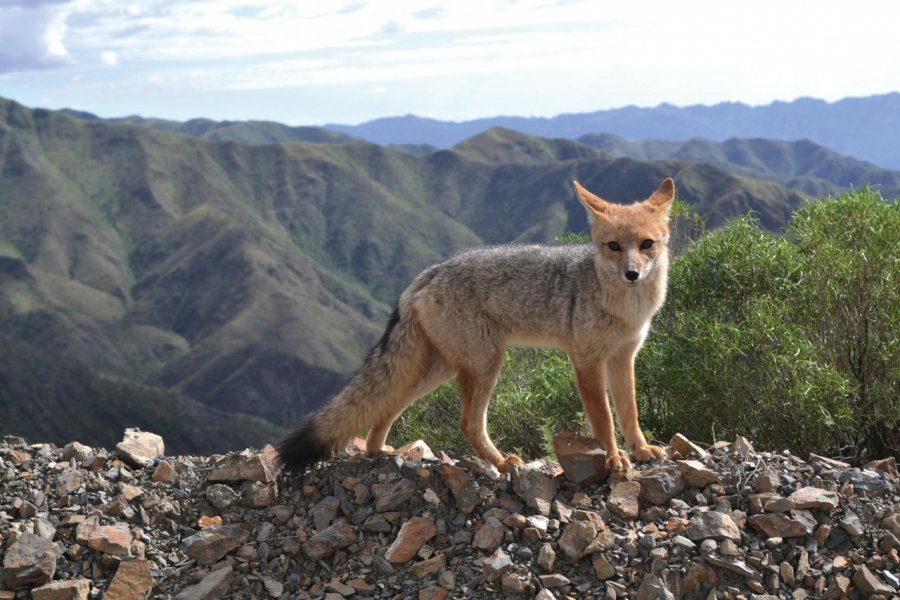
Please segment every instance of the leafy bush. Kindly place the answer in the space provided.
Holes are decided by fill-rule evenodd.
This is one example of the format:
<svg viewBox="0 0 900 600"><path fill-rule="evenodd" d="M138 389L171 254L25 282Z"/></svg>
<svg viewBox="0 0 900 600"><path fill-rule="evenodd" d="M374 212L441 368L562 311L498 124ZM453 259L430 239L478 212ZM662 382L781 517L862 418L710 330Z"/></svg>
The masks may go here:
<svg viewBox="0 0 900 600"><path fill-rule="evenodd" d="M898 400L898 303L896 295L900 264L895 253L900 236L900 215L897 204L884 201L874 191L863 191L809 205L795 213L783 238L762 232L749 216L705 236L672 264L668 299L638 360L638 383L644 424L665 439L677 430L700 440L744 434L765 447L840 454L848 457L896 453L900 442L900 404Z"/></svg>

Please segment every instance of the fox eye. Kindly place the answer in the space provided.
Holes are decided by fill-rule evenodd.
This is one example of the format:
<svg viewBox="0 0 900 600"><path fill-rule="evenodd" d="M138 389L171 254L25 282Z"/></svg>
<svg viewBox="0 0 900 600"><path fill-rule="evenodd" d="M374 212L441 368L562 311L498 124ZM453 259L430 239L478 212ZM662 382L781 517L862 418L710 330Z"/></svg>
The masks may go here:
<svg viewBox="0 0 900 600"><path fill-rule="evenodd" d="M652 247L654 241L650 239L646 239L641 243L640 247L642 250L646 250Z"/></svg>
<svg viewBox="0 0 900 600"><path fill-rule="evenodd" d="M616 252L620 251L621 249L620 245L617 242L613 241L614 242L609 242L607 245L610 250Z"/></svg>

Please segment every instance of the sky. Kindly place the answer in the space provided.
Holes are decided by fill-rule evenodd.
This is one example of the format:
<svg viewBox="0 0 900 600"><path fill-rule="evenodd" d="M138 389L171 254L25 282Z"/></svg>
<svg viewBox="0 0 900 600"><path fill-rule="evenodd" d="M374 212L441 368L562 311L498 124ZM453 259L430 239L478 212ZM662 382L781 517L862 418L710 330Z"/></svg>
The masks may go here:
<svg viewBox="0 0 900 600"><path fill-rule="evenodd" d="M830 100L900 91L900 45L895 40L900 4L875 0L799 2L790 0L745 2L648 0L644 1L568 0L305 0L0 0L0 95L31 107L81 109L107 118L135 115L184 121L198 116L218 120L271 120L293 125L354 124L381 117L410 114L454 121L500 115L543 116L665 103L681 106L734 101L755 105L812 97Z"/></svg>

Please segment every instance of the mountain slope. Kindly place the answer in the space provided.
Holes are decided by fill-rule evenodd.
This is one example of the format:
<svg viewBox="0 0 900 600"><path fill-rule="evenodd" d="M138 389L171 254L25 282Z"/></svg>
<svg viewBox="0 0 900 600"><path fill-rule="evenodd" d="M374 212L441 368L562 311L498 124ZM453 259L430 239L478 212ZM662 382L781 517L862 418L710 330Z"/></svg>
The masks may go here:
<svg viewBox="0 0 900 600"><path fill-rule="evenodd" d="M671 159L711 164L741 176L774 180L785 186L814 196L833 195L866 185L876 186L887 198L900 194L900 172L886 169L850 157L842 156L808 140L788 142L755 138L732 138L718 143L697 138L682 142L671 142L659 140L630 141L612 134L593 134L580 137L579 141L614 156L645 160Z"/></svg>
<svg viewBox="0 0 900 600"><path fill-rule="evenodd" d="M495 127L502 127L537 136L576 139L586 134L611 133L630 140L685 140L697 138L719 141L734 137L785 140L809 139L836 152L892 169L900 169L900 154L895 150L900 136L900 92L861 98L848 98L833 103L807 98L752 107L741 103L723 103L711 106L676 107L665 103L653 108L628 107L582 114L565 114L550 118L496 117L460 122L445 122L408 115L374 120L358 125L328 124L328 128L380 144L429 144L442 148L449 148L467 138Z"/></svg>
<svg viewBox="0 0 900 600"><path fill-rule="evenodd" d="M279 426L287 426L325 398L358 364L361 356L378 335L397 295L421 269L465 247L514 241L549 242L565 231L587 231L586 216L570 189L573 178L611 199L629 201L645 197L667 175L677 178L680 195L714 225L752 208L771 229L780 226L805 197L773 183L736 177L716 167L676 161L643 162L612 157L576 141L539 139L503 130L491 131L451 150L419 156L362 142L252 145L210 141L133 125L77 119L0 100L0 331L18 341L80 362L95 374L178 393L222 411L253 414Z"/></svg>

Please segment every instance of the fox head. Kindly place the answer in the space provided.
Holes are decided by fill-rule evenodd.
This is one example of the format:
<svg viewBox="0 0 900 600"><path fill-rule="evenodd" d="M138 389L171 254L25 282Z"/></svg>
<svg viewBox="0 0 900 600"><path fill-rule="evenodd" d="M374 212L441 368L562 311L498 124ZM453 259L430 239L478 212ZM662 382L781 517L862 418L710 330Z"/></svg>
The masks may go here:
<svg viewBox="0 0 900 600"><path fill-rule="evenodd" d="M668 242L669 236L668 219L669 211L675 196L675 185L673 179L667 177L647 200L630 205L621 205L608 202L587 190L577 182L573 182L577 194L590 216L592 241L597 250L597 263L602 272L627 285L639 285L668 265Z"/></svg>

